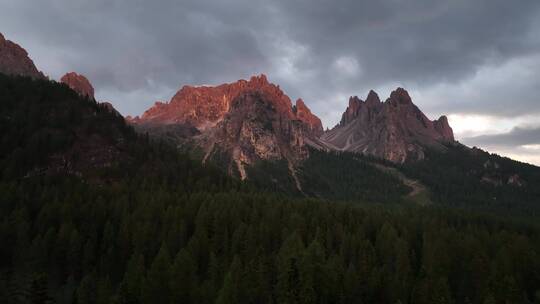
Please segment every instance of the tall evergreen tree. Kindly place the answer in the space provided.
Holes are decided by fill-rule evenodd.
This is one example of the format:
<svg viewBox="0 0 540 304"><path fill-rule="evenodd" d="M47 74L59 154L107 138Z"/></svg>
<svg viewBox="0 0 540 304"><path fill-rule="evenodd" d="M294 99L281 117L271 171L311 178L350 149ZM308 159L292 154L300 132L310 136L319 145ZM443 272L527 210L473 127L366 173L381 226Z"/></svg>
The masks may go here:
<svg viewBox="0 0 540 304"><path fill-rule="evenodd" d="M142 287L141 303L169 303L171 296L170 285L170 272L171 262L168 250L165 244L163 244L154 259L148 271Z"/></svg>

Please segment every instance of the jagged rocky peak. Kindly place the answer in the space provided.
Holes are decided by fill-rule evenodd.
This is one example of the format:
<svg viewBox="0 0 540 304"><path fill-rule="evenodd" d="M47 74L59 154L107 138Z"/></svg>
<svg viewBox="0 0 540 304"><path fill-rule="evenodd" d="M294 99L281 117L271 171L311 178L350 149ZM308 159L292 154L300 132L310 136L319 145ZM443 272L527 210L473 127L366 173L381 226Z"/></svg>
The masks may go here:
<svg viewBox="0 0 540 304"><path fill-rule="evenodd" d="M324 131L321 120L315 115L311 111L305 104L302 99L297 99L297 100L293 109L295 114L298 119L306 124L309 130L317 136L321 136Z"/></svg>
<svg viewBox="0 0 540 304"><path fill-rule="evenodd" d="M270 83L265 75L261 74L245 80L214 86L183 86L168 103L157 102L139 118L125 118L138 129L150 132L163 130L165 126L181 126L197 128L189 140L203 152L204 160L215 160L222 165L226 166L230 173L244 179L248 177L248 167L260 160L285 160L289 165L291 176L295 176L294 168L296 163L308 156L310 146L320 149L325 148L317 138L323 133L322 123L300 98L294 106L289 98L277 85Z"/></svg>
<svg viewBox="0 0 540 304"><path fill-rule="evenodd" d="M345 125L356 118L357 115L360 108L364 101L360 99L356 96L351 96L349 99L348 107L342 115L341 122L340 120L340 125Z"/></svg>
<svg viewBox="0 0 540 304"><path fill-rule="evenodd" d="M356 97L352 97L339 125L323 134L321 139L329 148L344 151L356 152L371 155L398 163L410 160L422 160L425 156L425 150L429 148L445 150L445 144L454 142L453 132L445 116L435 121L429 120L424 114L413 102L408 92L402 88L397 88L383 104L375 92L370 91L365 102Z"/></svg>
<svg viewBox="0 0 540 304"><path fill-rule="evenodd" d="M368 112L375 111L379 110L379 109L382 104L377 93L372 90L370 90L367 97L365 101L364 101L356 96L349 97L349 104L346 110L343 114L339 125L343 126L347 124L355 119L360 115L364 113L368 114Z"/></svg>
<svg viewBox="0 0 540 304"><path fill-rule="evenodd" d="M451 142L455 141L453 131L449 124L447 116L443 115L439 119L434 121L434 125L436 130L442 135L444 140Z"/></svg>
<svg viewBox="0 0 540 304"><path fill-rule="evenodd" d="M94 99L94 89L89 80L84 76L80 74L73 72L69 72L62 77L60 81L65 84L69 86L69 87L80 95L84 97L88 97L89 98Z"/></svg>
<svg viewBox="0 0 540 304"><path fill-rule="evenodd" d="M413 104L411 97L410 97L408 92L404 89L400 87L399 86L396 90L392 91L390 96L387 102L395 104Z"/></svg>
<svg viewBox="0 0 540 304"><path fill-rule="evenodd" d="M157 103L152 107L143 113L138 123L167 124L189 124L197 128L202 131L213 127L223 119L225 115L229 112L232 104L237 97L243 93L253 91L262 92L269 97L270 103L283 115L290 119L296 118L290 98L276 85L270 83L265 75L252 76L249 80L239 80L233 83L224 84L215 86L183 86L173 97L168 103ZM308 124L316 132L321 133L322 125L318 125L317 118L311 113L307 107L303 107L301 111L301 120Z"/></svg>
<svg viewBox="0 0 540 304"><path fill-rule="evenodd" d="M367 106L376 106L380 105L381 102L378 95L375 91L371 90L370 90L367 97L365 102Z"/></svg>
<svg viewBox="0 0 540 304"><path fill-rule="evenodd" d="M29 57L25 49L10 40L6 40L0 32L0 73L15 76L25 76L37 79L46 79L42 72L37 69L33 62Z"/></svg>

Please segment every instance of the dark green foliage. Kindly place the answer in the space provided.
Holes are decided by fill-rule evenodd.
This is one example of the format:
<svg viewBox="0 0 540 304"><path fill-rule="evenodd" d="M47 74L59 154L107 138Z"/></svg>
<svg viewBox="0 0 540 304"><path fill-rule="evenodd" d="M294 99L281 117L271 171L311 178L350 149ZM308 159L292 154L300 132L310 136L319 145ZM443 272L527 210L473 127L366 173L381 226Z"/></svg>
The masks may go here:
<svg viewBox="0 0 540 304"><path fill-rule="evenodd" d="M427 151L425 161L406 163L400 168L406 175L421 180L430 190L434 201L454 206L497 209L503 212L519 212L533 216L540 215L540 168L485 152L478 149L471 149L460 145L448 146L448 151L442 153L435 151ZM508 184L509 177L516 174L525 184L521 186Z"/></svg>
<svg viewBox="0 0 540 304"><path fill-rule="evenodd" d="M11 197L11 204L3 204L0 219L2 292L22 297L50 295L63 304L70 293L70 279L75 282L76 290L72 297L80 303L106 303L113 300L123 303L212 303L337 303L435 303L464 303L466 297L472 303L483 303L492 297L498 303L504 299L533 300L540 285L540 236L538 228L488 217L443 209L365 204L326 203L314 200L293 200L262 194L238 193L199 193L187 194L156 186L151 188L135 187L127 184L99 188L70 180L54 185L25 182L1 188L0 197ZM36 272L47 276L47 289L44 293L42 276L32 276ZM78 252L82 258L73 258L70 253ZM172 233L177 237L169 240Z"/></svg>
<svg viewBox="0 0 540 304"><path fill-rule="evenodd" d="M146 181L181 188L188 192L200 190L211 191L240 186L212 165L204 166L184 155L178 153L176 149L162 142L151 142L147 136L140 136L124 122L124 119L93 100L82 98L66 86L47 81L33 80L22 77L10 77L0 74L0 164L0 178L9 181L17 179L44 175L51 178L68 175L77 176L97 184L109 184L126 178L144 185Z"/></svg>
<svg viewBox="0 0 540 304"><path fill-rule="evenodd" d="M302 194L297 188L294 178L292 177L286 160L273 161L261 160L251 166L246 168L247 175L249 176L249 181L259 189L266 191L277 193L282 193L294 196L301 196Z"/></svg>
<svg viewBox="0 0 540 304"><path fill-rule="evenodd" d="M540 293L540 231L537 226L460 210L415 207L411 205L351 203L333 203L311 199L303 200L268 194L243 191L243 186L225 177L217 171L194 162L165 145L151 142L138 136L108 112L99 112L70 122L68 116L100 107L91 101L80 99L65 87L50 83L1 77L2 123L18 136L2 133L0 196L0 299L4 303L363 303L518 303L538 301ZM22 120L26 119L13 99L20 103L20 108L32 111L32 104L47 103L41 114L51 113L63 123L57 129L67 134L72 130L85 130L84 135L98 135L120 148L127 161L120 161L98 173L82 171L80 176L64 172L27 176L28 170L50 165L50 156L70 149L84 138L64 136L53 145L41 139L27 143L27 139L56 122L52 120L23 121L16 128L9 126L13 111ZM389 200L401 194L400 186L394 186L387 196L377 197L366 191L370 187L382 186L361 178L344 188L358 198ZM345 155L337 158L349 167L345 177L358 171L376 173L372 168ZM375 175L373 179L386 186L393 182L392 177ZM121 136L116 137L98 129L119 130ZM50 100L50 96L67 109L63 111ZM31 154L32 149L41 149L45 156ZM329 174L340 173L328 166ZM352 187L365 187L355 193ZM63 98L74 102L69 106ZM325 160L325 155L314 156Z"/></svg>
<svg viewBox="0 0 540 304"><path fill-rule="evenodd" d="M310 156L302 165L299 175L302 182L304 193L311 196L336 200L358 200L376 202L400 202L403 196L409 192L409 189L397 178L381 171L381 170L374 167L371 160L356 154L343 152L343 153L332 152L328 153L315 150L310 150Z"/></svg>

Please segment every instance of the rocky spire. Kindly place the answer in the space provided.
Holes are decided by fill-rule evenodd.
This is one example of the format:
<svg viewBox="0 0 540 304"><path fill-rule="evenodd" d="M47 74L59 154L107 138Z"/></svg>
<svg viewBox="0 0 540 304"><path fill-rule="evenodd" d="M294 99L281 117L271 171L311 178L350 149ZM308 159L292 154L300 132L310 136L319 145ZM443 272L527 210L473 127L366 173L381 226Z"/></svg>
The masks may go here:
<svg viewBox="0 0 540 304"><path fill-rule="evenodd" d="M296 117L307 125L310 131L312 131L316 136L320 136L323 132L323 128L321 120L315 115L311 111L305 104L302 99L297 99L295 107L295 113Z"/></svg>
<svg viewBox="0 0 540 304"><path fill-rule="evenodd" d="M349 101L348 106L346 110L342 115L341 122L340 120L340 125L345 125L357 117L360 108L364 103L364 101L360 99L356 96L351 96L350 98L349 96Z"/></svg>
<svg viewBox="0 0 540 304"><path fill-rule="evenodd" d="M16 76L25 76L37 79L47 79L35 66L33 62L29 57L25 49L24 49L17 44L4 38L4 37L0 32L0 73Z"/></svg>
<svg viewBox="0 0 540 304"><path fill-rule="evenodd" d="M398 87L396 90L392 91L390 97L387 101L388 102L395 104L412 104L412 100L408 93L404 88Z"/></svg>
<svg viewBox="0 0 540 304"><path fill-rule="evenodd" d="M86 77L82 75L78 74L74 72L71 72L66 74L61 78L61 82L69 86L72 90L76 91L79 95L93 99L94 99L94 88Z"/></svg>
<svg viewBox="0 0 540 304"><path fill-rule="evenodd" d="M440 133L444 140L448 142L452 142L455 140L454 137L453 130L450 126L447 117L443 115L439 119L434 121L434 125L436 130Z"/></svg>
<svg viewBox="0 0 540 304"><path fill-rule="evenodd" d="M379 105L381 102L378 95L375 91L371 90L370 90L367 97L365 102L368 107L375 106Z"/></svg>

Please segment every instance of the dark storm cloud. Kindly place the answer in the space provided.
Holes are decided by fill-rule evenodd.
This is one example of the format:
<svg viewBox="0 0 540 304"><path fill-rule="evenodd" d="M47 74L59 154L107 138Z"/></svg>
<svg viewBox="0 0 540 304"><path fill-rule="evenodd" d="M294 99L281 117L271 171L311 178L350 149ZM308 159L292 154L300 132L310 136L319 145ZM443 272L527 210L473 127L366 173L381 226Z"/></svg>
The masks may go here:
<svg viewBox="0 0 540 304"><path fill-rule="evenodd" d="M126 91L139 89L150 82L172 86L178 86L180 82L207 81L244 74L257 67L263 66L266 60L259 50L256 40L249 30L229 24L221 18L232 18L227 9L173 1L76 1L43 1L32 3L25 1L8 3L8 9L0 10L6 14L10 11L7 20L2 16L3 22L8 23L10 30L32 39L37 44L44 44L53 49L68 50L70 56L63 58L66 66L88 74L98 88L110 86ZM51 73L61 73L64 71L45 71ZM46 63L47 59L40 58Z"/></svg>
<svg viewBox="0 0 540 304"><path fill-rule="evenodd" d="M419 92L428 92L420 105L431 113L487 113L493 115L520 115L526 113L540 113L540 102L532 92L540 90L540 69L529 68L529 73L499 77L504 86L489 84L490 66L495 68L494 74L512 73L520 68L520 60L533 67L540 64L540 0L525 0L517 2L502 0L411 1L397 0L368 1L348 0L229 1L55 0L32 1L18 0L0 0L0 31L27 48L39 67L56 79L70 69L86 74L95 85L99 97L110 99L124 114L139 114L155 99L169 98L182 84L211 84L245 78L257 73L265 73L292 97L303 97L327 125L335 123L345 106L349 95L365 95L370 88L382 89L381 98L385 97L391 87L401 85ZM470 81L480 82L481 90L467 86ZM476 79L482 70L484 79ZM502 91L502 87L515 89Z"/></svg>
<svg viewBox="0 0 540 304"><path fill-rule="evenodd" d="M534 128L516 127L507 133L490 135L484 135L473 137L463 139L463 142L467 144L476 146L497 147L507 147L511 148L520 146L535 145L540 145L540 128Z"/></svg>
<svg viewBox="0 0 540 304"><path fill-rule="evenodd" d="M517 4L507 1L434 1L430 0L406 1L343 1L308 0L304 1L292 1L290 6L281 10L288 15L286 20L295 39L313 47L315 55L327 57L327 62L340 53L356 56L373 81L403 80L408 81L412 80L434 82L442 80L455 80L474 72L475 68L489 61L504 60L511 56L519 55L538 50L538 40L532 42L528 36L531 30L531 23L538 14L539 1L523 1Z"/></svg>

